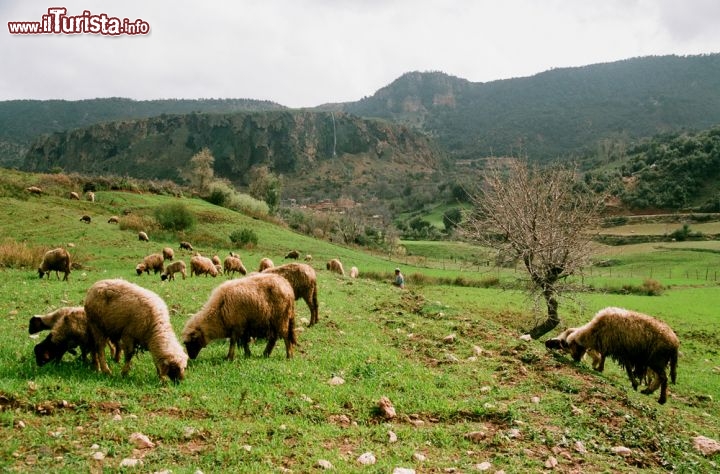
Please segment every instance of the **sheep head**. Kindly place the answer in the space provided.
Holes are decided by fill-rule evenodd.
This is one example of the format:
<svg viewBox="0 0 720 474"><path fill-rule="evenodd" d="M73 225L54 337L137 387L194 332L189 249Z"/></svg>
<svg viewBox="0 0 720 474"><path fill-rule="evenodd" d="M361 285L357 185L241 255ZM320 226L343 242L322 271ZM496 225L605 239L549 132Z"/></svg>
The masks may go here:
<svg viewBox="0 0 720 474"><path fill-rule="evenodd" d="M200 329L196 328L188 334L184 336L184 342L189 358L194 360L198 355L201 349L207 345L207 341L204 335Z"/></svg>

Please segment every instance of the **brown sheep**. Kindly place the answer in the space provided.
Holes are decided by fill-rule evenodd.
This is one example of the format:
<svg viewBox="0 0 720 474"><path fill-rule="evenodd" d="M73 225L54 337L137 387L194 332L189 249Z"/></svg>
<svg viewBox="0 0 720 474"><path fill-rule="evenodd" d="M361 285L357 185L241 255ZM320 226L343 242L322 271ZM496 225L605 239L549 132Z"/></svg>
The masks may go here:
<svg viewBox="0 0 720 474"><path fill-rule="evenodd" d="M300 254L297 250L291 250L293 251L289 251L285 256L284 259L293 259L297 260L299 258Z"/></svg>
<svg viewBox="0 0 720 474"><path fill-rule="evenodd" d="M117 216L111 216L108 220L107 222L110 223L118 224L119 222L119 217Z"/></svg>
<svg viewBox="0 0 720 474"><path fill-rule="evenodd" d="M35 315L30 318L28 330L29 334L35 334L44 330L51 329L61 317L83 307L62 307L44 315Z"/></svg>
<svg viewBox="0 0 720 474"><path fill-rule="evenodd" d="M40 196L43 192L41 188L36 186L31 186L25 189L31 194Z"/></svg>
<svg viewBox="0 0 720 474"><path fill-rule="evenodd" d="M87 224L90 224L92 220L90 216L88 215L83 215L79 220Z"/></svg>
<svg viewBox="0 0 720 474"><path fill-rule="evenodd" d="M185 261L179 260L174 262L167 266L161 276L161 281L170 280L174 280L174 274L180 272L184 281L186 278L186 266Z"/></svg>
<svg viewBox="0 0 720 474"><path fill-rule="evenodd" d="M179 249L184 249L192 252L193 251L193 247L192 246L189 242L184 241L180 242L180 244Z"/></svg>
<svg viewBox="0 0 720 474"><path fill-rule="evenodd" d="M301 263L290 263L275 267L264 270L263 273L274 273L282 276L291 284L296 300L302 298L306 303L311 313L310 326L316 324L319 318L318 313L319 313L317 280L315 271L311 266Z"/></svg>
<svg viewBox="0 0 720 474"><path fill-rule="evenodd" d="M76 192L70 192L69 194L69 198L72 200L80 200L79 194Z"/></svg>
<svg viewBox="0 0 720 474"><path fill-rule="evenodd" d="M39 278L42 279L48 273L48 280L50 271L56 271L56 276L59 280L59 276L58 272L63 272L64 276L63 281L67 281L68 277L71 272L71 261L69 253L63 248L58 248L48 251L44 254L43 259L38 269Z"/></svg>
<svg viewBox="0 0 720 474"><path fill-rule="evenodd" d="M259 264L258 272L263 272L265 269L274 267L274 265L273 261L268 258L262 258Z"/></svg>
<svg viewBox="0 0 720 474"><path fill-rule="evenodd" d="M650 394L660 387L658 403L663 404L667 401L667 383L666 366L670 363L670 376L672 383L676 383L676 370L680 341L668 325L656 319L644 314L620 308L609 307L598 312L591 321L571 332L567 338L567 348L575 361L579 362L587 350L594 349L604 357L609 356L624 367L634 389L639 385L638 378L642 378L649 368L654 373L653 382L641 393Z"/></svg>
<svg viewBox="0 0 720 474"><path fill-rule="evenodd" d="M247 271L242 262L241 259L233 254L226 256L223 265L224 273L229 276L237 272L242 275L246 275Z"/></svg>
<svg viewBox="0 0 720 474"><path fill-rule="evenodd" d="M163 272L164 268L164 260L163 255L159 253L154 253L156 254L151 254L144 257L143 262L136 266L136 271L139 277L145 271L149 276L151 269L155 275L159 272Z"/></svg>
<svg viewBox="0 0 720 474"><path fill-rule="evenodd" d="M96 370L110 374L103 349L108 341L119 341L119 346L125 354L125 363L122 370L124 376L129 372L132 359L138 349L145 348L151 353L159 377L162 381L166 376L175 383L183 379L188 359L173 330L170 320L168 308L164 301L154 292L120 279L99 280L89 288L85 298L84 306L87 317L88 330L93 342L93 362Z"/></svg>
<svg viewBox="0 0 720 474"><path fill-rule="evenodd" d="M200 310L188 320L182 332L182 338L190 358L195 359L202 348L215 339L231 338L227 360L234 360L235 345L242 345L246 357L251 356L249 345L251 338L266 338L267 342L263 355L269 357L278 338L282 338L285 343L287 358L291 358L297 343L294 324L295 308L295 298L292 288L286 279L276 274L256 274L246 278L229 280L215 288L207 301Z"/></svg>
<svg viewBox="0 0 720 474"><path fill-rule="evenodd" d="M169 247L165 247L164 249L163 247L162 253L164 260L172 260L174 257L174 253L173 249Z"/></svg>
<svg viewBox="0 0 720 474"><path fill-rule="evenodd" d="M31 332L33 328L33 318L37 318L45 323L53 322L50 326L39 329L51 329L50 334L34 347L37 366L42 366L51 361L59 362L67 351L75 354L75 348L79 346L81 350L81 358L87 361L87 356L92 350L92 345L87 328L87 320L84 306L64 307L41 317L34 316L30 321ZM109 342L114 360L119 361L120 355L117 343Z"/></svg>
<svg viewBox="0 0 720 474"><path fill-rule="evenodd" d="M331 271L332 272L337 273L343 276L345 275L344 271L343 266L339 259L332 259L326 263L326 269Z"/></svg>
<svg viewBox="0 0 720 474"><path fill-rule="evenodd" d="M545 346L550 349L567 349L567 337L578 328L572 328L568 328L555 337L547 340L546 339ZM592 368L600 372L604 371L604 365L605 357L597 351L593 349L589 349L586 354L592 358Z"/></svg>
<svg viewBox="0 0 720 474"><path fill-rule="evenodd" d="M195 275L199 276L202 275L209 275L215 278L218 274L217 268L210 258L204 257L200 255L196 255L191 258L190 264L191 270L191 277Z"/></svg>
<svg viewBox="0 0 720 474"><path fill-rule="evenodd" d="M144 231L140 231L138 234L138 240L148 242L150 240L148 236Z"/></svg>

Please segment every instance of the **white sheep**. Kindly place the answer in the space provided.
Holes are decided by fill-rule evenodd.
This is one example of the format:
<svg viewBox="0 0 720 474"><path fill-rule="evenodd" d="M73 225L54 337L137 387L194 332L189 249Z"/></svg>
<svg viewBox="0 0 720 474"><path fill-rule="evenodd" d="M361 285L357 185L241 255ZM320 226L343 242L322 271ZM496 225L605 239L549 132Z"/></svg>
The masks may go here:
<svg viewBox="0 0 720 474"><path fill-rule="evenodd" d="M306 303L311 312L310 327L318 322L319 316L318 294L316 272L311 266L301 263L289 263L276 267L265 269L262 273L274 273L283 277L291 284L296 300L302 298Z"/></svg>
<svg viewBox="0 0 720 474"><path fill-rule="evenodd" d="M108 340L117 341L125 354L125 363L122 370L123 376L129 372L132 359L138 349L145 348L151 353L160 379L166 377L175 382L183 379L188 357L179 343L171 325L167 305L158 295L151 291L121 279L99 280L89 288L85 298L84 306L93 343L93 360L96 370L111 373L106 361L103 349Z"/></svg>
<svg viewBox="0 0 720 474"><path fill-rule="evenodd" d="M68 277L71 272L71 261L69 253L63 248L58 248L47 251L44 255L41 263L38 269L39 278L42 279L47 274L49 279L49 274L52 270L56 272L56 276L59 280L59 276L58 272L63 272L64 276L63 281L67 281Z"/></svg>
<svg viewBox="0 0 720 474"><path fill-rule="evenodd" d="M149 242L149 238L146 232L142 231L141 230L138 234L138 240L142 241Z"/></svg>
<svg viewBox="0 0 720 474"><path fill-rule="evenodd" d="M69 193L69 199L74 200L80 200L79 194L78 193L73 191Z"/></svg>
<svg viewBox="0 0 720 474"><path fill-rule="evenodd" d="M89 191L86 193L86 197L87 201L91 202L95 202L95 193L91 191Z"/></svg>
<svg viewBox="0 0 720 474"><path fill-rule="evenodd" d="M190 358L195 359L202 348L215 339L231 338L227 359L234 360L236 345L241 344L246 358L251 355L249 345L251 338L264 338L268 340L263 355L269 357L278 338L282 338L285 343L287 359L292 357L294 347L297 343L295 332L295 297L292 288L286 279L276 274L258 273L245 278L229 280L215 288L207 301L200 310L188 320L182 332L182 338Z"/></svg>
<svg viewBox="0 0 720 474"><path fill-rule="evenodd" d="M191 277L195 275L199 276L202 275L209 275L213 277L217 276L219 272L218 272L217 268L210 258L204 257L200 255L196 255L191 258L190 264L191 270Z"/></svg>
<svg viewBox="0 0 720 474"><path fill-rule="evenodd" d="M654 375L652 382L642 393L651 395L659 386L661 390L658 403L663 404L667 401L667 382L666 367L670 363L670 377L673 384L676 380L676 369L680 342L673 330L666 324L648 315L620 308L608 307L598 312L591 321L571 332L567 337L567 348L575 361L579 362L588 349L592 349L601 354L603 360L608 355L624 367L634 389L638 388L639 382L650 368Z"/></svg>
<svg viewBox="0 0 720 474"><path fill-rule="evenodd" d="M118 224L119 222L119 217L117 216L111 216L108 220L107 222L110 223Z"/></svg>
<svg viewBox="0 0 720 474"><path fill-rule="evenodd" d="M230 276L237 272L243 275L247 275L247 271L242 262L240 258L232 253L226 257L223 263L223 268L226 275Z"/></svg>
<svg viewBox="0 0 720 474"><path fill-rule="evenodd" d="M186 278L186 266L185 261L179 260L174 262L167 266L161 276L161 281L170 280L174 280L174 274L180 272L184 281Z"/></svg>
<svg viewBox="0 0 720 474"><path fill-rule="evenodd" d="M350 277L353 278L353 279L358 277L359 275L359 270L356 266L352 266L350 270Z"/></svg>

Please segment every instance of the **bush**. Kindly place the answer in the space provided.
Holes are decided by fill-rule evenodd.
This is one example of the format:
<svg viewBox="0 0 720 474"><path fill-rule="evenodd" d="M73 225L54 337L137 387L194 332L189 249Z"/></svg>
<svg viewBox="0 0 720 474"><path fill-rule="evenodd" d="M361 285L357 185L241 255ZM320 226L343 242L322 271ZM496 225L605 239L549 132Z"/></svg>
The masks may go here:
<svg viewBox="0 0 720 474"><path fill-rule="evenodd" d="M232 232L229 237L232 242L237 245L242 247L249 246L255 246L258 242L258 238L255 232L251 229L239 229Z"/></svg>
<svg viewBox="0 0 720 474"><path fill-rule="evenodd" d="M120 230L132 230L137 232L142 231L147 232L157 228L157 223L151 217L134 214L127 214L129 215L122 216L119 223Z"/></svg>
<svg viewBox="0 0 720 474"><path fill-rule="evenodd" d="M170 203L158 207L155 211L155 217L162 229L174 231L181 231L191 229L195 223L195 218L191 211L182 203Z"/></svg>
<svg viewBox="0 0 720 474"><path fill-rule="evenodd" d="M37 268L41 261L44 253L46 249L38 247L34 248L29 246L25 243L20 243L9 239L0 244L0 268Z"/></svg>

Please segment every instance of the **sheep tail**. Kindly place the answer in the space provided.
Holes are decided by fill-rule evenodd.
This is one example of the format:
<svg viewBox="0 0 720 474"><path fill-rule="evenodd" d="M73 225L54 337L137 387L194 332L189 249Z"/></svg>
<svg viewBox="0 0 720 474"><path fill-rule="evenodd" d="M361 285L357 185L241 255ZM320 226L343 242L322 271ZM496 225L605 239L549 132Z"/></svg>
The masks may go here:
<svg viewBox="0 0 720 474"><path fill-rule="evenodd" d="M674 385L676 382L676 371L678 356L678 352L676 349L672 354L670 358L670 375L671 381Z"/></svg>

